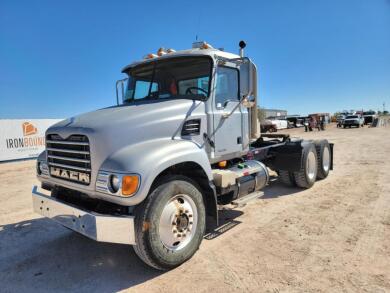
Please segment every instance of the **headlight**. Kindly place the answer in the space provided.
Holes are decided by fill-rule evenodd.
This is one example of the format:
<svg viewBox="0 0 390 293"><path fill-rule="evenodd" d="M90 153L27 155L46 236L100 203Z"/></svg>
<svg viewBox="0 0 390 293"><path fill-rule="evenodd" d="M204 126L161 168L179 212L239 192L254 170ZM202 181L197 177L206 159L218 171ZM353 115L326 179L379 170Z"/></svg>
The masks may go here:
<svg viewBox="0 0 390 293"><path fill-rule="evenodd" d="M39 161L37 161L37 174L40 175L46 175L47 177L48 173L48 166L45 162Z"/></svg>
<svg viewBox="0 0 390 293"><path fill-rule="evenodd" d="M117 175L113 174L111 176L110 174L109 185L110 191L114 193L117 193L120 187L120 180Z"/></svg>
<svg viewBox="0 0 390 293"><path fill-rule="evenodd" d="M102 192L112 195L125 197L129 197L134 195L137 191L139 187L140 183L140 176L135 174L128 174L112 173L101 171L99 171L98 176L96 182L96 190Z"/></svg>

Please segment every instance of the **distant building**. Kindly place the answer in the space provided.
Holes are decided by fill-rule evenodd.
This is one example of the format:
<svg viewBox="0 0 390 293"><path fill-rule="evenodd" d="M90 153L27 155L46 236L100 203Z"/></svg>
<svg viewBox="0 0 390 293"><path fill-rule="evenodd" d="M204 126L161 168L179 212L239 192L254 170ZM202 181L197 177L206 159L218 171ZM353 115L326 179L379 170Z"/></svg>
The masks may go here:
<svg viewBox="0 0 390 293"><path fill-rule="evenodd" d="M272 117L286 117L287 115L287 110L271 109L263 109L265 114L266 119L267 118Z"/></svg>

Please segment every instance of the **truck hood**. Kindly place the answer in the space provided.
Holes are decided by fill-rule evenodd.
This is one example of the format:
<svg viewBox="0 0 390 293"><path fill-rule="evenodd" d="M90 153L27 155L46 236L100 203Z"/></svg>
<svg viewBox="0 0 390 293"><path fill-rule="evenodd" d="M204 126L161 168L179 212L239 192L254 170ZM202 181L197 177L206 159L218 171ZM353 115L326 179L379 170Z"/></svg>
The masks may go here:
<svg viewBox="0 0 390 293"><path fill-rule="evenodd" d="M186 119L205 115L204 106L204 102L181 99L177 100L141 101L126 105L116 106L102 109L73 117L62 121L54 125L47 130L46 135L51 134L57 134L65 139L71 135L78 134L87 136L89 140L92 166L92 178L94 178L102 163L113 154L126 146L134 145L143 143L147 141L157 141L156 146L161 139L168 140L181 135L181 128Z"/></svg>
<svg viewBox="0 0 390 293"><path fill-rule="evenodd" d="M130 142L143 140L149 138L173 137L183 121L202 102L182 99L181 100L149 101L136 102L128 105L115 106L102 109L72 117L59 122L48 129L47 133L55 133L65 138L73 134L83 134L92 137L96 140L102 139L99 143L114 144L129 144Z"/></svg>
<svg viewBox="0 0 390 293"><path fill-rule="evenodd" d="M196 102L189 100L168 100L164 101L147 101L135 103L127 105L115 106L109 107L86 113L63 120L52 126L48 131L50 132L54 130L63 131L86 130L95 132L105 130L112 130L120 126L122 132L131 132L133 135L135 130L151 124L160 124L162 120L166 121L167 117L181 119L178 117L172 117L177 115L182 116L183 119L187 113Z"/></svg>

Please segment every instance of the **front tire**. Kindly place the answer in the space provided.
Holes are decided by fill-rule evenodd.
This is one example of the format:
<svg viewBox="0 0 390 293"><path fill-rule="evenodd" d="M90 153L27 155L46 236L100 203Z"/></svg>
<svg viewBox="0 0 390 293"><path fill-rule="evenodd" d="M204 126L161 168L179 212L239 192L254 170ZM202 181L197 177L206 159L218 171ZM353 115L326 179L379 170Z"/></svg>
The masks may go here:
<svg viewBox="0 0 390 293"><path fill-rule="evenodd" d="M148 265L160 270L167 270L178 266L191 258L198 249L205 233L206 221L206 212L200 187L195 182L188 178L183 176L172 176L162 178L151 193L148 196L135 210L135 230L136 244L133 249L139 257L143 261Z"/></svg>

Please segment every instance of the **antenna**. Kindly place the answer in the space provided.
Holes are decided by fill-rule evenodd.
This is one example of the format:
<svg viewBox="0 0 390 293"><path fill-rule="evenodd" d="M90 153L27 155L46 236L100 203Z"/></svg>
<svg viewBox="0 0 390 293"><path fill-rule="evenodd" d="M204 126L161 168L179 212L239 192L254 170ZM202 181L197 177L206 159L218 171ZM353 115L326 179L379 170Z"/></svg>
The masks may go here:
<svg viewBox="0 0 390 293"><path fill-rule="evenodd" d="M198 40L198 36L200 32L200 28L201 20L202 9L198 9L197 11L197 15L194 17L197 17L196 22L197 22L196 29L196 41L195 39L196 43Z"/></svg>

